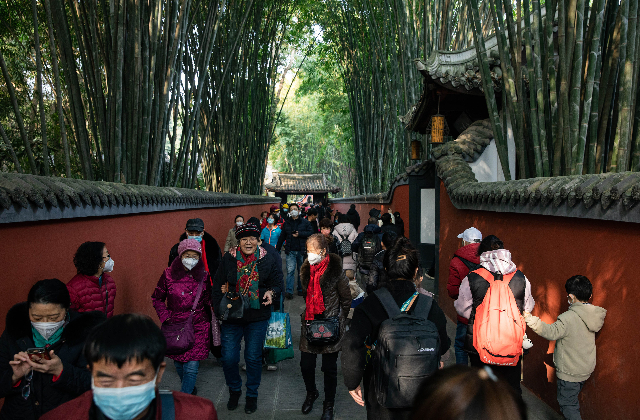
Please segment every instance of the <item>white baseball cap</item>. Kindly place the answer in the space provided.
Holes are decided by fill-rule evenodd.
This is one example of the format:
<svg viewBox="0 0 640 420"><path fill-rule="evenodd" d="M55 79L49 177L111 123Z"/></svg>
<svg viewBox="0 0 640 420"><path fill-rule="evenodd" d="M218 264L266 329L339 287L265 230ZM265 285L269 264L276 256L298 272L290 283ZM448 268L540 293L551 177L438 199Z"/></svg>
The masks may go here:
<svg viewBox="0 0 640 420"><path fill-rule="evenodd" d="M457 237L462 239L467 242L478 242L482 240L482 234L478 229L474 227L470 227L460 234Z"/></svg>

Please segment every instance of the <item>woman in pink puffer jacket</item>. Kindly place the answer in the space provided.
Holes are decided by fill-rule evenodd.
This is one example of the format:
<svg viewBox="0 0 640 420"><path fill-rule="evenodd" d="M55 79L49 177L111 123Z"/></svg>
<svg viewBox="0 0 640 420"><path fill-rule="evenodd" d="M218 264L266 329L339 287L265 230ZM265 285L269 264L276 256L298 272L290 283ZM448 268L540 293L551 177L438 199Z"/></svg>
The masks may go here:
<svg viewBox="0 0 640 420"><path fill-rule="evenodd" d="M181 322L187 319L191 311L200 283L203 282L203 288L192 319L195 335L195 345L185 353L177 355L167 355L172 359L182 382L181 392L196 395L195 383L199 367L199 361L207 358L210 350L209 343L209 336L211 325L211 288L207 273L201 260L201 244L193 239L186 239L181 241L178 247L178 256L169 267L165 269L152 296L153 305L161 322Z"/></svg>
<svg viewBox="0 0 640 420"><path fill-rule="evenodd" d="M71 300L70 309L80 312L99 311L103 312L109 317L113 316L116 293L116 285L109 273L113 270L114 264L104 243L100 242L84 242L77 250L73 261L78 273L66 284Z"/></svg>

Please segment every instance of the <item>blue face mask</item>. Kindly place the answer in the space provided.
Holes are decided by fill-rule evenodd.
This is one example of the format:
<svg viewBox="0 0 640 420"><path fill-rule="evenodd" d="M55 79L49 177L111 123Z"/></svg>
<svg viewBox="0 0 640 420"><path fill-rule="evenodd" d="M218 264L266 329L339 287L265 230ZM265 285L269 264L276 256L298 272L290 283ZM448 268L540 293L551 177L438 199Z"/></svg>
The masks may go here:
<svg viewBox="0 0 640 420"><path fill-rule="evenodd" d="M273 224L274 223L274 219L272 218L268 218L267 221L269 224Z"/></svg>
<svg viewBox="0 0 640 420"><path fill-rule="evenodd" d="M202 236L199 235L193 236L188 235L187 238L189 239L193 239L199 242L203 241L202 240Z"/></svg>
<svg viewBox="0 0 640 420"><path fill-rule="evenodd" d="M151 381L142 385L119 388L106 388L96 387L92 378L93 401L105 416L113 420L130 420L141 414L150 404L155 398L155 393L157 374L156 372L156 377Z"/></svg>

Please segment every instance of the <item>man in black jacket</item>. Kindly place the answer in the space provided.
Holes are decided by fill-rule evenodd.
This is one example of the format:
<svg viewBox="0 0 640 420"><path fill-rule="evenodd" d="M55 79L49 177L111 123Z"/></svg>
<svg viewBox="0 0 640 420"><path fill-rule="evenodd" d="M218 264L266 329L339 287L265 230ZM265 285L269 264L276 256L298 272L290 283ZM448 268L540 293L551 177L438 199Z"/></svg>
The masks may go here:
<svg viewBox="0 0 640 420"><path fill-rule="evenodd" d="M285 297L292 300L295 275L302 265L306 251L306 239L314 233L310 223L305 219L301 219L298 204L291 204L289 212L290 216L285 222L282 227L282 233L275 248L280 252L286 239L285 249L287 270L287 276ZM303 296L304 293L299 277L297 287L298 295Z"/></svg>
<svg viewBox="0 0 640 420"><path fill-rule="evenodd" d="M178 255L178 250L179 242L185 239L194 239L201 242L203 252L202 254L202 258L205 263L205 268L210 274L212 279L215 276L222 257L220 248L218 245L216 240L209 234L205 232L203 219L196 218L194 219L189 219L186 224L185 231L180 237L178 242L171 248L168 264L169 267Z"/></svg>

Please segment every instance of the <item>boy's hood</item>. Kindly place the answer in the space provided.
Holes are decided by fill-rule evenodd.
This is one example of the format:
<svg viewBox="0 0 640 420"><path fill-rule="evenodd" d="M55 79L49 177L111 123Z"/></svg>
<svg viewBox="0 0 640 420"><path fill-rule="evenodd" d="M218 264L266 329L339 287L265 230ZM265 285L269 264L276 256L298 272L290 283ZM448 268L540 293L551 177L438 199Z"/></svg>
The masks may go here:
<svg viewBox="0 0 640 420"><path fill-rule="evenodd" d="M602 328L607 311L603 308L586 303L576 302L570 306L569 310L575 312L582 320L591 332L598 332Z"/></svg>

